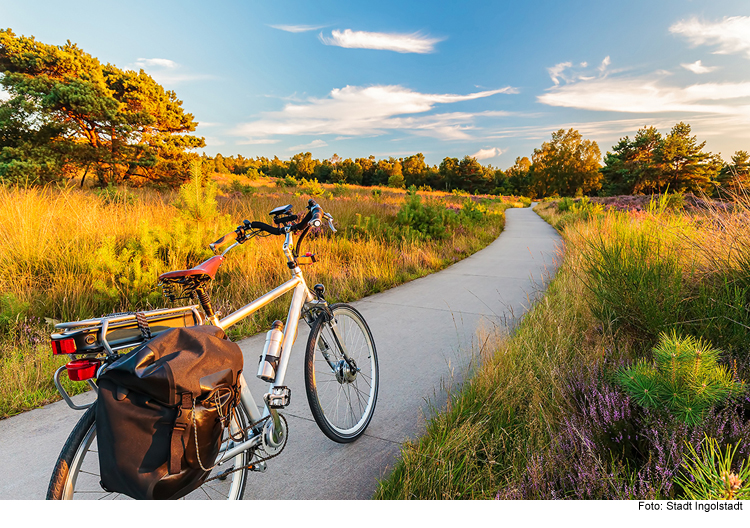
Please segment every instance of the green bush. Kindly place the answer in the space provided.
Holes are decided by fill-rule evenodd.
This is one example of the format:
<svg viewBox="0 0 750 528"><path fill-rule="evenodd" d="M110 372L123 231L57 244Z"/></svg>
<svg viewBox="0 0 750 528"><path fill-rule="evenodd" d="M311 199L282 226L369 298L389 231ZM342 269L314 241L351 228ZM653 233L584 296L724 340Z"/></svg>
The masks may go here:
<svg viewBox="0 0 750 528"><path fill-rule="evenodd" d="M405 184L404 182L404 178L402 174L392 174L388 179L388 187L397 188L404 188Z"/></svg>
<svg viewBox="0 0 750 528"><path fill-rule="evenodd" d="M277 185L281 186L282 187L296 187L299 185L299 181L292 176L288 175L283 178L283 179L279 178L277 181Z"/></svg>
<svg viewBox="0 0 750 528"><path fill-rule="evenodd" d="M0 295L0 332L7 333L8 329L20 321L24 319L29 312L30 303L20 300L12 293L4 293Z"/></svg>
<svg viewBox="0 0 750 528"><path fill-rule="evenodd" d="M476 202L469 198L464 201L461 210L461 217L472 222L479 222L483 220L488 210L486 206Z"/></svg>
<svg viewBox="0 0 750 528"><path fill-rule="evenodd" d="M118 188L109 182L106 188L94 190L95 194L106 204L114 204L133 205L136 201L136 197L125 188Z"/></svg>
<svg viewBox="0 0 750 528"><path fill-rule="evenodd" d="M317 179L312 179L308 180L304 178L301 181L301 189L303 193L314 197L317 196L322 196L325 192L325 188L319 183Z"/></svg>
<svg viewBox="0 0 750 528"><path fill-rule="evenodd" d="M573 199L565 197L557 202L557 210L562 213L570 211L571 208L574 203Z"/></svg>
<svg viewBox="0 0 750 528"><path fill-rule="evenodd" d="M194 222L209 222L215 219L218 215L216 196L218 192L217 184L210 178L203 177L199 163L195 162L191 164L191 177L189 181L181 186L179 190L179 198L175 204L183 215Z"/></svg>
<svg viewBox="0 0 750 528"><path fill-rule="evenodd" d="M628 223L616 224L611 232L593 235L586 240L586 247L582 253L583 279L592 294L590 305L593 314L608 327L630 330L638 338L652 343L661 332L674 326L683 316L685 299L681 267L678 251L663 238L656 226L631 228Z"/></svg>
<svg viewBox="0 0 750 528"><path fill-rule="evenodd" d="M401 226L408 227L409 231L421 238L434 239L443 239L447 234L446 224L448 221L448 215L453 213L448 212L445 208L437 204L423 204L420 196L413 194L408 197L396 217L396 223Z"/></svg>
<svg viewBox="0 0 750 528"><path fill-rule="evenodd" d="M240 193L245 196L251 195L256 192L256 188L249 184L244 184L238 179L232 179L229 185L222 186L222 191L226 193Z"/></svg>
<svg viewBox="0 0 750 528"><path fill-rule="evenodd" d="M718 364L720 352L705 342L692 336L680 337L674 332L670 334L663 333L658 344L653 350L654 362L641 359L633 366L620 369L615 376L618 382L641 406L659 409L665 408L687 423L692 424L699 423L707 410L731 396L740 395L745 389L744 383L735 381L732 374L727 367Z"/></svg>

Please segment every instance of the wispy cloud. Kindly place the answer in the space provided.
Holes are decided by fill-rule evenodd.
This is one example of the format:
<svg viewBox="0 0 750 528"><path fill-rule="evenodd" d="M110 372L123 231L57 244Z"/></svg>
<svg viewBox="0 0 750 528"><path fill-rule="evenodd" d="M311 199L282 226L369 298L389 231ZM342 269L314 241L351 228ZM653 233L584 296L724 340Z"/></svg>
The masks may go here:
<svg viewBox="0 0 750 528"><path fill-rule="evenodd" d="M455 94L425 94L397 85L363 87L351 86L332 90L328 96L323 98L310 98L303 104L287 104L281 111L264 113L259 120L239 126L233 133L255 140L280 135L306 135L367 136L378 135L390 130L403 130L413 134L449 139L470 139L466 131L473 128L475 118L484 114L462 112L421 115L433 110L437 104L447 104L484 98L499 94L517 94L517 89L510 87L461 95Z"/></svg>
<svg viewBox="0 0 750 528"><path fill-rule="evenodd" d="M491 148L487 149L481 149L477 152L470 156L474 158L479 161L496 157L500 155L503 151L498 148Z"/></svg>
<svg viewBox="0 0 750 528"><path fill-rule="evenodd" d="M238 144L249 145L256 145L275 144L280 142L280 139L260 138L248 138L244 140L238 141Z"/></svg>
<svg viewBox="0 0 750 528"><path fill-rule="evenodd" d="M160 58L153 58L149 59L145 58L140 58L136 60L135 65L137 67L145 69L152 67L168 69L174 69L178 68L178 64L172 60Z"/></svg>
<svg viewBox="0 0 750 528"><path fill-rule="evenodd" d="M138 58L134 64L134 68L143 70L161 84L168 85L197 80L205 80L214 78L212 75L200 74L184 71L183 66L169 59L159 58Z"/></svg>
<svg viewBox="0 0 750 528"><path fill-rule="evenodd" d="M299 152L299 151L311 149L320 148L328 146L328 143L322 140L315 140L309 143L298 145L290 147L286 150L291 151L295 151Z"/></svg>
<svg viewBox="0 0 750 528"><path fill-rule="evenodd" d="M651 115L646 117L593 121L554 122L537 125L499 128L486 135L486 139L504 140L510 138L514 140L532 140L536 142L548 141L552 132L562 129L566 130L572 128L579 131L585 138L596 140L603 153L620 138L634 135L638 129L649 126L653 126L663 133L668 132L681 118L668 115ZM690 115L689 120L693 133L709 140L709 149L715 152L711 144L723 144L725 154L744 147L750 139L750 128L745 117L733 115L707 115ZM736 146L729 148L726 144L727 135L731 137Z"/></svg>
<svg viewBox="0 0 750 528"><path fill-rule="evenodd" d="M603 74L605 73L608 67L611 63L610 56L606 56L602 61L600 65L597 69ZM583 65L585 68L586 63L582 63L582 67Z"/></svg>
<svg viewBox="0 0 750 528"><path fill-rule="evenodd" d="M686 87L671 86L654 79L653 76L632 78L610 78L579 82L557 87L538 97L539 102L547 105L592 110L637 113L689 112L725 114L747 111L746 103L728 105L715 103L719 101L742 99L750 97L750 82L730 83L713 83L697 84Z"/></svg>
<svg viewBox="0 0 750 528"><path fill-rule="evenodd" d="M324 44L348 48L353 48L395 51L401 53L432 53L436 44L446 39L440 38L435 38L419 33L405 34L356 31L345 29L344 31L333 30L330 37L320 34L319 38Z"/></svg>
<svg viewBox="0 0 750 528"><path fill-rule="evenodd" d="M227 143L223 140L219 138L211 136L205 136L204 139L205 143L207 147L213 147L222 146L226 144Z"/></svg>
<svg viewBox="0 0 750 528"><path fill-rule="evenodd" d="M583 133L589 131L597 140L611 140L616 133L621 137L645 125L651 125L667 129L677 120L685 120L700 127L700 134L712 137L721 137L730 134L737 140L750 137L750 82L707 82L679 86L679 79L666 70L641 76L614 75L604 74L597 77L568 77L565 85L557 83L537 98L540 103L553 106L612 113L642 114L641 118L578 124L576 127ZM488 139L502 139L509 133L536 139L547 136L536 136L550 127L529 127L528 129L508 130L484 137ZM681 66L697 73L703 73L713 70L698 62Z"/></svg>
<svg viewBox="0 0 750 528"><path fill-rule="evenodd" d="M744 53L746 57L750 59L750 16L736 16L732 17L724 17L721 21L712 22L702 21L695 17L675 23L669 29L671 33L683 35L695 46L704 45L714 45L719 48L714 53L723 54Z"/></svg>
<svg viewBox="0 0 750 528"><path fill-rule="evenodd" d="M559 86L561 81L568 83L580 80L590 80L596 78L597 75L588 69L588 61L581 62L578 66L574 66L571 61L559 63L554 66L547 69L551 79L556 86ZM599 73L599 77L606 76L608 67L610 64L610 58L608 55L596 69Z"/></svg>
<svg viewBox="0 0 750 528"><path fill-rule="evenodd" d="M318 30L327 26L323 25L319 26L301 25L268 25L269 27L280 30L293 33L298 33Z"/></svg>
<svg viewBox="0 0 750 528"><path fill-rule="evenodd" d="M708 73L717 69L717 67L712 67L704 66L701 60L697 60L696 62L687 64L685 63L681 64L682 67L692 72L697 74L701 74Z"/></svg>
<svg viewBox="0 0 750 528"><path fill-rule="evenodd" d="M564 63L559 63L552 67L548 68L548 72L552 80L555 85L561 84L559 78L563 76L564 71L572 66L572 62L562 62Z"/></svg>

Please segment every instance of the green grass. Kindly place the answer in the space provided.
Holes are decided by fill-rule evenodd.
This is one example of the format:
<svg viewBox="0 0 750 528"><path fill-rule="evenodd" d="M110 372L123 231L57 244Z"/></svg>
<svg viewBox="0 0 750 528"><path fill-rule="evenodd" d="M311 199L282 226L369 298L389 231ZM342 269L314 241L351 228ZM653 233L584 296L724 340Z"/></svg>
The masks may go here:
<svg viewBox="0 0 750 528"><path fill-rule="evenodd" d="M718 210L695 215L654 207L649 211L631 214L571 208L567 203L561 212L555 203L545 203L534 209L565 236L565 256L543 299L524 317L512 336L491 336L481 353L480 364L464 384L449 394L447 406L429 420L424 436L403 446L401 457L391 474L380 483L376 499L609 498L673 498L682 492L677 478L686 446L697 446L706 433L750 451L750 426L741 400L732 399L728 393L712 400L708 411L685 425L684 416L663 404L644 409L615 379L622 366L651 362L660 333L680 336L680 342L700 342L717 350L722 371L735 383L750 379L750 232L747 228L748 204L739 204L732 215Z"/></svg>

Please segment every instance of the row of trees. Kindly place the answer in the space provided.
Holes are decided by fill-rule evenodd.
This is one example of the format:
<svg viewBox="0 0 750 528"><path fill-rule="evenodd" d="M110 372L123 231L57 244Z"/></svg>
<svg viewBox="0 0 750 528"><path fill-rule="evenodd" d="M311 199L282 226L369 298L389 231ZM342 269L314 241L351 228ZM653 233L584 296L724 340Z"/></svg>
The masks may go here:
<svg viewBox="0 0 750 528"><path fill-rule="evenodd" d="M198 156L187 150L205 146L203 139L189 134L196 126L193 116L185 112L174 91L167 91L144 72L124 71L110 64L103 64L70 42L62 46L47 45L30 38L16 35L9 29L0 31L0 83L9 96L0 103L0 179L44 184L72 174L94 174L100 186L112 181L177 183L188 173L189 160Z"/></svg>
<svg viewBox="0 0 750 528"><path fill-rule="evenodd" d="M604 157L604 165L600 164L600 152L596 143L582 139L580 133L572 129L553 133L551 141L534 150L532 158L517 158L515 164L505 172L509 185L515 193L534 197L587 195L623 195L660 193L665 191L716 194L722 190L736 193L750 191L750 155L745 151L738 151L725 163L720 156L705 151L705 142L698 142L697 137L691 134L691 126L681 121L675 125L667 135L663 136L653 127L647 127L638 131L633 139L624 136Z"/></svg>
<svg viewBox="0 0 750 528"><path fill-rule="evenodd" d="M462 159L446 157L439 165L429 166L421 153L398 159L393 157L377 160L374 156L352 159L343 159L336 155L329 159L319 160L313 158L310 152L295 154L288 162L275 157L271 159L263 157L253 159L240 156L225 157L220 154L212 158L204 155L202 159L204 170L248 176L252 178L263 175L279 178L287 177L315 179L322 183L347 183L361 185L385 185L393 187L426 186L435 189L453 190L458 189L474 193L489 193L494 191L505 178L504 172L489 165L484 167L473 157L466 156Z"/></svg>
<svg viewBox="0 0 750 528"><path fill-rule="evenodd" d="M313 158L310 152L296 154L288 162L277 159L232 157L203 157L205 169L254 176L262 174L280 178L288 176L318 180L323 183L341 182L365 185L424 186L444 190L458 189L476 193L512 194L540 198L550 196L643 194L661 193L665 191L714 193L721 189L736 192L750 191L750 155L745 151L737 151L727 164L717 155L704 151L705 144L692 135L690 125L680 122L664 137L652 126L639 130L633 139L624 137L604 157L604 166L600 162L602 155L596 142L584 139L575 129L557 131L528 157L519 157L506 171L479 164L475 158L467 156L461 159L447 157L437 166L427 165L421 153L404 158L389 158L376 161L374 155L368 158L342 159L335 154L331 159L321 161Z"/></svg>
<svg viewBox="0 0 750 528"><path fill-rule="evenodd" d="M644 194L659 193L666 189L682 192L710 192L718 186L736 192L750 189L748 175L750 157L746 151L738 151L731 158L731 163L725 163L720 156L704 151L706 141L698 143L697 137L691 135L691 127L681 121L664 137L653 127L644 128L638 131L632 140L628 137L622 138L605 157L602 173L604 190L607 194Z"/></svg>

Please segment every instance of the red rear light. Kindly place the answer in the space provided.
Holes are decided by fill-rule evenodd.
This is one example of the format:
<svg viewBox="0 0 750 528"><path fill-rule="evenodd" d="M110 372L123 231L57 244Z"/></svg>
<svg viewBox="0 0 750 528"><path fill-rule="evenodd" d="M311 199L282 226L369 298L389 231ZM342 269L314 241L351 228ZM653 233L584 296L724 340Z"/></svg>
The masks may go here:
<svg viewBox="0 0 750 528"><path fill-rule="evenodd" d="M84 381L92 378L95 376L98 369L101 364L101 361L97 359L91 359L83 358L85 359L80 359L69 362L66 366L69 379L73 381Z"/></svg>
<svg viewBox="0 0 750 528"><path fill-rule="evenodd" d="M71 354L76 352L76 346L75 341L72 337L67 339L57 340L51 340L53 355L64 354Z"/></svg>

